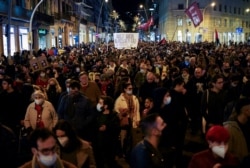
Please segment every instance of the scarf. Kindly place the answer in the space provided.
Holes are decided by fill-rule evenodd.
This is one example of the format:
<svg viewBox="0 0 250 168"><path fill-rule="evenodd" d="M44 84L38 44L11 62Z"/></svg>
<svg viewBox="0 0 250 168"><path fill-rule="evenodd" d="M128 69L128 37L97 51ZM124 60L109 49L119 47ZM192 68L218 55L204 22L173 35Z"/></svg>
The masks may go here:
<svg viewBox="0 0 250 168"><path fill-rule="evenodd" d="M37 115L36 128L44 128L44 124L42 120L42 113L43 109L42 105L39 105L35 104L35 108L37 112Z"/></svg>

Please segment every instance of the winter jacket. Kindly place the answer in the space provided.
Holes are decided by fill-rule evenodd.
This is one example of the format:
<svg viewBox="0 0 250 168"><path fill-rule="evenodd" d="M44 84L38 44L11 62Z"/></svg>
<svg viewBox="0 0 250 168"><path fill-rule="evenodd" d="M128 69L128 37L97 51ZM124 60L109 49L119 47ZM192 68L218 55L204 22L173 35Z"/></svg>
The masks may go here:
<svg viewBox="0 0 250 168"><path fill-rule="evenodd" d="M43 104L42 105L42 109L43 107L41 118L44 124L44 127L49 129L52 130L52 129L56 124L58 120L58 118L55 110L53 106L50 102L45 100ZM24 122L25 129L30 127L33 129L37 128L36 127L37 121L37 112L35 108L35 101L28 106L28 107L26 111Z"/></svg>

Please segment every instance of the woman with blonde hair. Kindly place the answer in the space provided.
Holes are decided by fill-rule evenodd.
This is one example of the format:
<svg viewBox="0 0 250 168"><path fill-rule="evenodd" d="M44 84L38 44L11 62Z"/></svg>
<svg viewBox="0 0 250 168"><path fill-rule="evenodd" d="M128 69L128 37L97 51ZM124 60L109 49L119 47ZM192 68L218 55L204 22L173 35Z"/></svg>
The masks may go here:
<svg viewBox="0 0 250 168"><path fill-rule="evenodd" d="M27 130L33 130L37 128L47 128L51 130L56 124L58 120L58 118L55 110L53 106L49 101L45 100L45 96L43 92L39 90L36 90L32 95L32 99L35 101L31 103L30 104L27 109L26 112L24 120L24 125Z"/></svg>
<svg viewBox="0 0 250 168"><path fill-rule="evenodd" d="M62 91L61 86L60 87L59 83L56 78L50 78L48 81L48 83L46 91L48 97L48 101L50 101L55 108L56 110L58 106L58 104L59 98Z"/></svg>

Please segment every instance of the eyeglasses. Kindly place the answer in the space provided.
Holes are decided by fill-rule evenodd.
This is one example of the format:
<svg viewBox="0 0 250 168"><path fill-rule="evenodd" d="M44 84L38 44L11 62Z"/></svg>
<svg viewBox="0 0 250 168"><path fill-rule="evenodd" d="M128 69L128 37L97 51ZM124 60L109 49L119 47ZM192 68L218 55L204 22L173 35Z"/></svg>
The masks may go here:
<svg viewBox="0 0 250 168"><path fill-rule="evenodd" d="M49 155L51 153L55 153L56 150L56 146L51 147L53 148L48 148L37 150L40 152L45 155Z"/></svg>

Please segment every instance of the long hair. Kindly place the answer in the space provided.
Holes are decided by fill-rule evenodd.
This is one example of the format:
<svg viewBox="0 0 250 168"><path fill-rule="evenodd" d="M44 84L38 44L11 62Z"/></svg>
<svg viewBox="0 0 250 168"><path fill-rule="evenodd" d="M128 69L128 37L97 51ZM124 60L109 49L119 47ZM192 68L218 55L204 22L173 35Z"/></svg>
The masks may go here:
<svg viewBox="0 0 250 168"><path fill-rule="evenodd" d="M56 131L59 130L64 131L66 136L69 138L69 143L67 145L67 149L70 150L74 150L81 147L81 143L80 139L77 135L75 131L69 122L64 120L59 120L53 130L53 131L56 135Z"/></svg>
<svg viewBox="0 0 250 168"><path fill-rule="evenodd" d="M46 89L48 90L50 86L49 84L51 80L52 81L55 83L56 91L57 93L61 93L62 90L60 85L59 84L59 83L56 78L51 78L48 80L48 84Z"/></svg>

